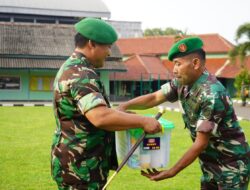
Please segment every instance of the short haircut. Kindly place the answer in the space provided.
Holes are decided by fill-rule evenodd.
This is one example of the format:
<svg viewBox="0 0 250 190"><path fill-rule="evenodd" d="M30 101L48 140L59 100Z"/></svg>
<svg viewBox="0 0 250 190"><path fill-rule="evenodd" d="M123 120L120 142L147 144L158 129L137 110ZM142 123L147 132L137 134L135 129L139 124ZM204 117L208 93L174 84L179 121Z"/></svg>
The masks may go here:
<svg viewBox="0 0 250 190"><path fill-rule="evenodd" d="M201 61L205 62L206 58L206 53L203 49L199 49L193 53L197 54L195 55L198 55L201 60Z"/></svg>
<svg viewBox="0 0 250 190"><path fill-rule="evenodd" d="M80 34L81 33L77 33L74 38L75 40L75 47L83 48L85 46L89 40L90 39L88 39Z"/></svg>
<svg viewBox="0 0 250 190"><path fill-rule="evenodd" d="M190 52L185 53L187 52L182 52L178 53L171 58L174 59L179 57L182 57L191 55L191 56L195 55L199 57L202 62L205 62L206 58L206 54L204 50L201 48L194 51Z"/></svg>

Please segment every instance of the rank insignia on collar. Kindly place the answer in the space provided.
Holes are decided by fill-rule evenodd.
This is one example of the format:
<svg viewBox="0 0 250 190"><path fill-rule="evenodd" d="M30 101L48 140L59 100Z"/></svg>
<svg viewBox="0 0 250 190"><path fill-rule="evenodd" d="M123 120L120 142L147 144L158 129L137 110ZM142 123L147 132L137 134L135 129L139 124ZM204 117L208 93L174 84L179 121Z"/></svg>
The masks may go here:
<svg viewBox="0 0 250 190"><path fill-rule="evenodd" d="M183 43L179 45L178 48L180 52L186 52L187 48L187 46Z"/></svg>

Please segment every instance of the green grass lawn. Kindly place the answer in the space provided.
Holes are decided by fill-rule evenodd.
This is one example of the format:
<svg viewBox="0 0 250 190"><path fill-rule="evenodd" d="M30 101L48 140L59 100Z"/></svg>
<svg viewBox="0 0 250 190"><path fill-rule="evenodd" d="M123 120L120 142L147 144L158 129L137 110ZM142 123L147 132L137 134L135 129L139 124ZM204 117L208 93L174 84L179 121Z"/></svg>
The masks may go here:
<svg viewBox="0 0 250 190"><path fill-rule="evenodd" d="M0 107L0 186L0 190L55 190L56 186L50 176L50 148L52 136L55 127L55 123L52 108L50 107ZM131 169L126 166L122 169L109 186L108 190L194 190L199 189L199 180L201 175L198 162L197 161L173 178L159 182L152 182L140 175L140 171ZM172 131L171 141L170 158L169 166L172 166L181 156L191 144L188 130L184 130L184 128L180 113L166 112L164 118L173 122L176 128ZM242 126L248 139L250 139L250 122L245 121L241 121ZM158 111L155 109L152 109L139 112L142 114L149 113L154 114Z"/></svg>

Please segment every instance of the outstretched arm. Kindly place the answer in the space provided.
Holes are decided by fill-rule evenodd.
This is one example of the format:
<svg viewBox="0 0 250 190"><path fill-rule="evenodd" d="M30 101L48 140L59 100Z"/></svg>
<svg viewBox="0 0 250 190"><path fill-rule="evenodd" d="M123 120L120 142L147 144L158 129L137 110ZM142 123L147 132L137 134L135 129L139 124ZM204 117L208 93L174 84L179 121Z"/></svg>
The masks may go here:
<svg viewBox="0 0 250 190"><path fill-rule="evenodd" d="M159 122L154 118L147 117L134 114L130 114L119 111L109 108L105 106L98 106L86 112L85 115L91 123L93 123L97 128L101 128L110 131L124 130L132 128L141 128L147 133L156 133L161 131L161 126Z"/></svg>
<svg viewBox="0 0 250 190"><path fill-rule="evenodd" d="M147 177L152 180L157 181L173 177L193 162L207 146L208 144L210 135L207 133L197 132L197 136L195 141L188 151L184 154L182 158L171 168L169 170L159 171L161 172L154 170L152 171L148 170L148 173L142 171L142 175Z"/></svg>
<svg viewBox="0 0 250 190"><path fill-rule="evenodd" d="M118 110L123 111L131 109L147 109L158 105L166 101L166 99L162 91L163 90L161 90L156 91L156 92L145 95L143 95L128 101L128 102L123 103L119 105Z"/></svg>

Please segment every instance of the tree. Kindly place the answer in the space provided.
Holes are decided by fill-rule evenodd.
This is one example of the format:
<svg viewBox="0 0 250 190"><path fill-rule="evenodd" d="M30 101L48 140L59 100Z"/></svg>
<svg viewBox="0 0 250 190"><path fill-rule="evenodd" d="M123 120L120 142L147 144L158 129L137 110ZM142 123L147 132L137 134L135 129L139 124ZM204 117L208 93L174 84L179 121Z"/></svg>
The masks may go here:
<svg viewBox="0 0 250 190"><path fill-rule="evenodd" d="M245 85L250 85L250 75L246 66L245 62L244 62L246 57L250 55L250 23L246 23L239 26L236 32L236 40L235 38L237 45L229 52L229 56L233 64L237 61L235 60L239 60L241 71L238 76L236 76L234 84L238 92L238 94L241 94L242 96L242 90ZM242 40L241 41L241 42L238 41Z"/></svg>
<svg viewBox="0 0 250 190"><path fill-rule="evenodd" d="M184 32L178 29L170 28L172 27L168 27L164 29L158 28L153 28L151 29L149 28L144 31L144 36L155 36L170 35L186 35L186 31Z"/></svg>
<svg viewBox="0 0 250 190"><path fill-rule="evenodd" d="M242 70L239 74L239 75L236 76L235 80L234 85L236 88L239 94L241 92L242 86L243 85L250 85L250 73L247 71L249 70L243 69Z"/></svg>
<svg viewBox="0 0 250 190"><path fill-rule="evenodd" d="M239 26L239 27L236 32L236 39L237 45L229 52L229 56L230 56L232 62L235 62L236 59L239 58L241 65L242 68L246 68L245 67L244 61L247 56L250 55L250 23L246 23L244 24ZM245 38L244 42L239 43L239 40L243 40L241 39Z"/></svg>
<svg viewBox="0 0 250 190"><path fill-rule="evenodd" d="M245 106L246 104L246 100L248 96L249 98L250 82L250 74L247 69L242 69L242 70L239 75L237 75L235 79L234 86L236 87L238 94L239 98L240 96L242 100L242 106Z"/></svg>

